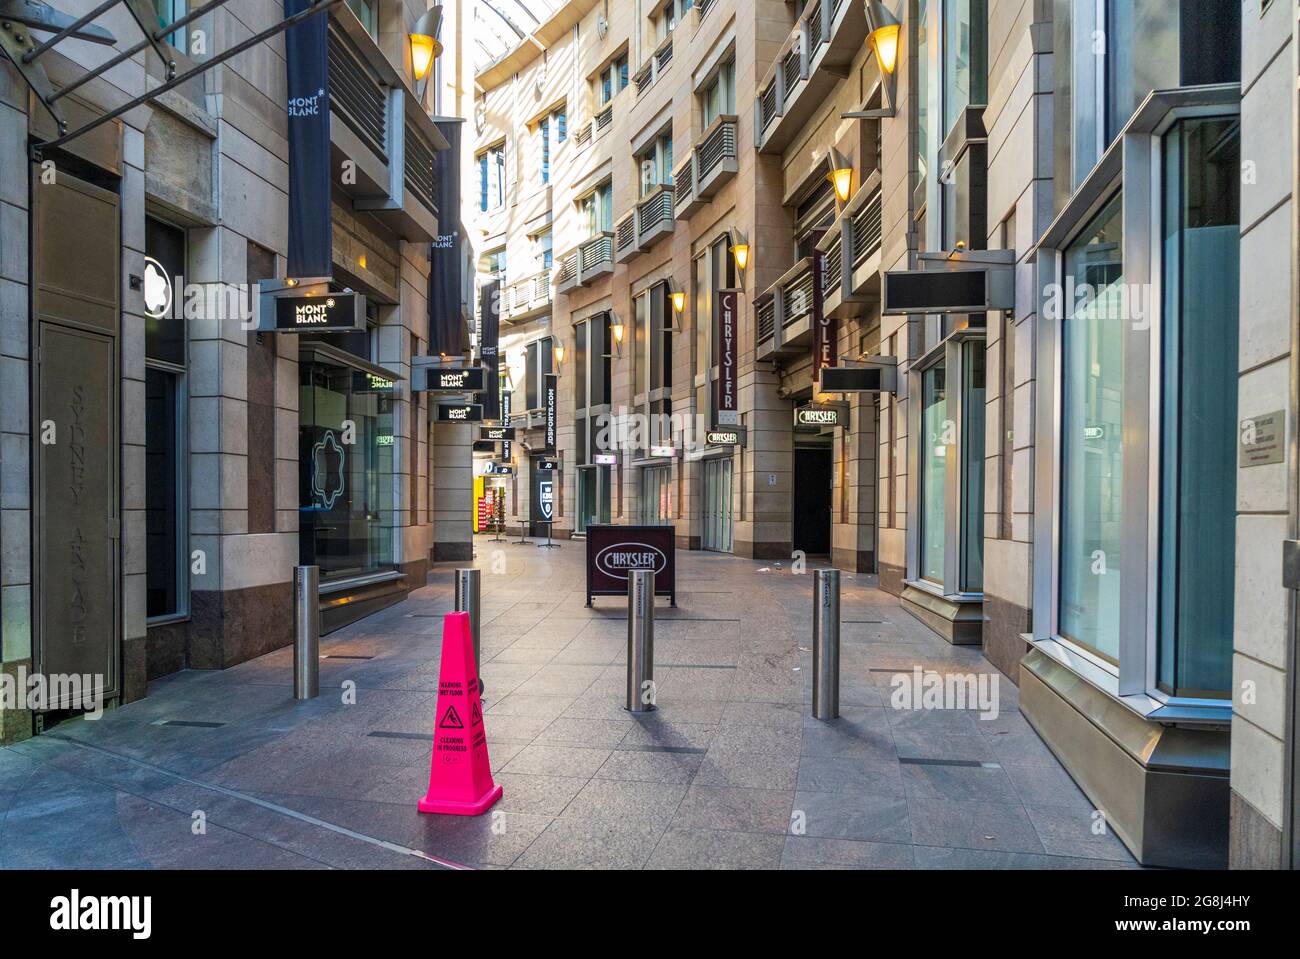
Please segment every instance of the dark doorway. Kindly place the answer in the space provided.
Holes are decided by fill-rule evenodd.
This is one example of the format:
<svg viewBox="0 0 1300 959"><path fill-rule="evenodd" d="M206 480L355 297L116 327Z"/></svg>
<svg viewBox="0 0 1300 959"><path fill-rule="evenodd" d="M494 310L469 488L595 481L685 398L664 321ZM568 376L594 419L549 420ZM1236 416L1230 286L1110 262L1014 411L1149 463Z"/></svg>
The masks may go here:
<svg viewBox="0 0 1300 959"><path fill-rule="evenodd" d="M793 547L809 555L829 555L831 546L832 474L832 449L822 448L795 448L793 531Z"/></svg>

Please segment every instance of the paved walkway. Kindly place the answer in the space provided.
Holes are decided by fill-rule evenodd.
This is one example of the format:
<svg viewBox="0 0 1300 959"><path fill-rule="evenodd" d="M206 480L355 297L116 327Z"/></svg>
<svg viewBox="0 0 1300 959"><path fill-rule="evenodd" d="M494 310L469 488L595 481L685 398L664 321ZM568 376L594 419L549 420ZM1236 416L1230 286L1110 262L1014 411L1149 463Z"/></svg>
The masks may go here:
<svg viewBox="0 0 1300 959"><path fill-rule="evenodd" d="M548 551L478 538L477 563L483 570L483 649L489 747L496 778L505 787L499 815L474 819L419 815L414 805L427 786L441 614L451 606L452 569L442 566L405 602L323 640L320 699L292 702L290 649L223 672L188 671L152 684L145 700L0 751L0 867L269 868L375 867L654 868L1057 868L1133 866L1132 858L1114 836L1093 834L1093 809L1018 712L1016 688L1002 679L998 718L984 721L972 710L897 710L890 707L890 677L918 666L943 673L997 673L976 650L951 647L930 633L866 576L844 577L841 720L825 724L810 718L811 577L769 564L698 552L678 554L679 608L658 607L656 633L658 712L636 719L621 708L625 667L625 601L604 598L585 609L581 542ZM355 683L355 705L343 702Z"/></svg>

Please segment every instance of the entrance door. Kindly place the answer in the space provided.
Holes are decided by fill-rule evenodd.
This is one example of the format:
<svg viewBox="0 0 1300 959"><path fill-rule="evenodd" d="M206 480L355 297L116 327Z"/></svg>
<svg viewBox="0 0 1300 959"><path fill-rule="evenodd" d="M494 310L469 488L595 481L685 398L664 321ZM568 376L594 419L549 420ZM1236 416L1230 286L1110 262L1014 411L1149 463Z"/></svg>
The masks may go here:
<svg viewBox="0 0 1300 959"><path fill-rule="evenodd" d="M704 481L702 546L705 550L731 552L733 548L733 525L732 494L733 462L730 457L708 460L704 461Z"/></svg>
<svg viewBox="0 0 1300 959"><path fill-rule="evenodd" d="M832 450L828 447L795 448L793 531L793 547L809 555L829 555L831 540L832 480Z"/></svg>
<svg viewBox="0 0 1300 959"><path fill-rule="evenodd" d="M584 466L577 469L578 512L575 532L583 533L588 525L601 525L610 523L610 466Z"/></svg>
<svg viewBox="0 0 1300 959"><path fill-rule="evenodd" d="M61 172L56 182L33 187L33 307L37 321L32 393L35 416L32 425L34 497L34 665L42 674L90 674L101 687L104 700L119 698L121 648L119 474L119 376L118 347L120 252L118 196ZM50 709L61 710L88 704L51 701Z"/></svg>

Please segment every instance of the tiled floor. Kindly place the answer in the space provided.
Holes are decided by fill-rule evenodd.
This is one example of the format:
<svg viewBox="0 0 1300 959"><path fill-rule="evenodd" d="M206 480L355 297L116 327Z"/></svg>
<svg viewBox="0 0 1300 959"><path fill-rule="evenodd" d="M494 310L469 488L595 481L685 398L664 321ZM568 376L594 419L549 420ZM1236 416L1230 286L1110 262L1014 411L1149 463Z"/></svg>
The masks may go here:
<svg viewBox="0 0 1300 959"><path fill-rule="evenodd" d="M75 722L0 752L0 867L437 868L442 864L526 868L1073 868L1134 866L1118 839L1094 832L1094 810L1018 712L1016 687L1001 680L998 718L986 721L975 711L899 710L890 707L891 677L916 665L943 673L996 674L977 650L950 647L914 620L865 576L844 576L841 719L825 724L809 717L812 578L777 566L700 552L678 554L679 607L658 606L656 629L657 711L638 718L624 711L626 602L599 598L595 610L584 607L582 543L548 551L481 538L476 546L483 575L483 668L489 749L505 797L492 814L474 819L420 815L414 805L427 786L442 612L451 606L452 569L440 567L410 600L323 640L320 699L300 704L291 699L291 651L286 649L224 672L187 672L152 684L147 698L92 722Z"/></svg>

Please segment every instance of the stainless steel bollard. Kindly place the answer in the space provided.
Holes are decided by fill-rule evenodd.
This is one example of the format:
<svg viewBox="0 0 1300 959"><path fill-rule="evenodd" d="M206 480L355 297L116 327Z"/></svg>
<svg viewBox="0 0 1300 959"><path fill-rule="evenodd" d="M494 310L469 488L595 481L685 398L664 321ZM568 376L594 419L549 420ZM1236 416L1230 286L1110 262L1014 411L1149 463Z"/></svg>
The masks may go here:
<svg viewBox="0 0 1300 959"><path fill-rule="evenodd" d="M815 571L814 580L813 642L813 677L812 708L813 716L820 720L833 720L839 717L840 665L840 571L835 569L820 569Z"/></svg>
<svg viewBox="0 0 1300 959"><path fill-rule="evenodd" d="M473 568L458 568L456 572L455 585L455 612L468 612L475 662L476 673L479 677L480 693L484 690L481 674L481 571Z"/></svg>
<svg viewBox="0 0 1300 959"><path fill-rule="evenodd" d="M299 700L313 699L319 695L319 654L321 623L319 600L319 566L295 566L294 581L294 699Z"/></svg>
<svg viewBox="0 0 1300 959"><path fill-rule="evenodd" d="M626 709L634 714L655 710L655 689L653 677L654 617L654 570L631 570L628 577L628 635Z"/></svg>

